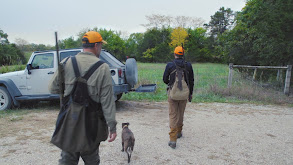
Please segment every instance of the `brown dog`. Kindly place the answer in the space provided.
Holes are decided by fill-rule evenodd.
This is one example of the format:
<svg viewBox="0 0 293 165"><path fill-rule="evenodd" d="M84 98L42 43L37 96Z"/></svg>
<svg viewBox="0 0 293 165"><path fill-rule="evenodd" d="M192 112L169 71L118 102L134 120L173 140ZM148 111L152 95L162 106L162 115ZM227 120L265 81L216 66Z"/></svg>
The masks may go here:
<svg viewBox="0 0 293 165"><path fill-rule="evenodd" d="M128 164L130 161L131 155L134 147L135 141L134 135L133 135L132 131L128 128L129 124L130 123L122 123L122 152L126 151L126 152L128 156Z"/></svg>

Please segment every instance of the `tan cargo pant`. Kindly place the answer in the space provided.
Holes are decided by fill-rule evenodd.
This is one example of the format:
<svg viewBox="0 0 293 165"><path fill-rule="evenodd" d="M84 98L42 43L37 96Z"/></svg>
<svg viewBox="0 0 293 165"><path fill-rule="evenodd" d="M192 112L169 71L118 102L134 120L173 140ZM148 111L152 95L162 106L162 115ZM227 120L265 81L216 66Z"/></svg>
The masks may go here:
<svg viewBox="0 0 293 165"><path fill-rule="evenodd" d="M188 100L175 100L168 98L169 106L169 121L170 131L169 133L170 137L170 141L175 141L176 143L177 138L177 134L182 132L184 113L186 107L187 101Z"/></svg>

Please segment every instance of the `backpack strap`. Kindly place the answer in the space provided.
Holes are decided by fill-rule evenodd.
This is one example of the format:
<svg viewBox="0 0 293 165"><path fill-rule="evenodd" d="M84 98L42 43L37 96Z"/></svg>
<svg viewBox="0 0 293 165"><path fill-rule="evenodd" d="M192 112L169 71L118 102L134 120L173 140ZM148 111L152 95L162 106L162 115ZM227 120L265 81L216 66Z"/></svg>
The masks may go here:
<svg viewBox="0 0 293 165"><path fill-rule="evenodd" d="M71 58L73 66L73 67L75 74L76 77L80 77L80 74L77 63L76 58L77 57L73 56Z"/></svg>
<svg viewBox="0 0 293 165"><path fill-rule="evenodd" d="M91 75L101 66L104 62L103 63L100 59L100 61L96 62L88 71L83 77L84 79L88 80Z"/></svg>

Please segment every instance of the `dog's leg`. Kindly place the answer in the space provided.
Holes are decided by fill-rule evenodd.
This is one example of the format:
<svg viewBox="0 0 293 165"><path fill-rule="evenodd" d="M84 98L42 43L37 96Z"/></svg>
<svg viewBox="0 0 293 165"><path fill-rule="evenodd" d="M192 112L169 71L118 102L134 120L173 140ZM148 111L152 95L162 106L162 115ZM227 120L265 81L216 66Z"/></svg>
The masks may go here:
<svg viewBox="0 0 293 165"><path fill-rule="evenodd" d="M122 142L122 150L120 151L124 152L124 142Z"/></svg>
<svg viewBox="0 0 293 165"><path fill-rule="evenodd" d="M128 163L130 163L131 154L127 151L129 149L126 150L128 157Z"/></svg>

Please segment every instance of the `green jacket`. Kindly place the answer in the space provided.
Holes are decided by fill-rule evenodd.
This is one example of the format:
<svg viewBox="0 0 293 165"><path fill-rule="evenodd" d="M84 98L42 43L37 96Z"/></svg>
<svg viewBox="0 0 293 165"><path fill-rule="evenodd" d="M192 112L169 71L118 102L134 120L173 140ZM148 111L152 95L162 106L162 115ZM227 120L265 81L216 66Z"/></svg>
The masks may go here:
<svg viewBox="0 0 293 165"><path fill-rule="evenodd" d="M110 74L110 70L108 64L104 63L94 72L87 82L89 95L96 103L101 103L103 112L107 123L110 128L110 132L112 133L116 132L116 125L117 123L115 118L116 114L115 97L114 99L112 88L112 79ZM76 57L79 69L81 76L85 75L85 74L93 64L94 64L101 59L96 57L93 53L89 52L82 52L78 54L77 53ZM72 90L74 85L75 79L75 75L72 63L70 58L66 63L64 67L65 83L65 87L64 96L68 96ZM58 94L60 93L58 77L58 69L54 75L49 84L49 91L54 94ZM61 63L65 62L63 60Z"/></svg>

